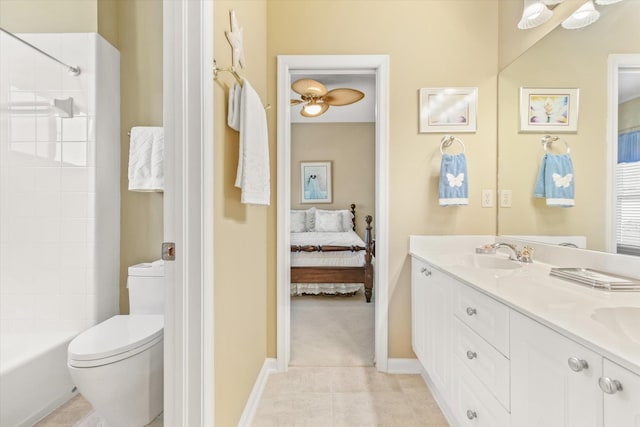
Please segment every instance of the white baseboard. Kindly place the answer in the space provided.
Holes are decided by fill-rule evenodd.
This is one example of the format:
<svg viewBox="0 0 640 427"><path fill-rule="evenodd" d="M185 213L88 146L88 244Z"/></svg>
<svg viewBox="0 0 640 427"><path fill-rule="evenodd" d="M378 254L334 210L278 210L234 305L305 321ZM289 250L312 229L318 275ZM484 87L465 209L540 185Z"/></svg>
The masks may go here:
<svg viewBox="0 0 640 427"><path fill-rule="evenodd" d="M239 422L238 423L238 427L248 427L252 424L268 378L270 374L277 371L277 360L274 358L267 358L264 363L259 373L253 388L250 394Z"/></svg>
<svg viewBox="0 0 640 427"><path fill-rule="evenodd" d="M391 374L420 374L422 371L422 367L420 363L417 359L399 358L388 358L387 372Z"/></svg>

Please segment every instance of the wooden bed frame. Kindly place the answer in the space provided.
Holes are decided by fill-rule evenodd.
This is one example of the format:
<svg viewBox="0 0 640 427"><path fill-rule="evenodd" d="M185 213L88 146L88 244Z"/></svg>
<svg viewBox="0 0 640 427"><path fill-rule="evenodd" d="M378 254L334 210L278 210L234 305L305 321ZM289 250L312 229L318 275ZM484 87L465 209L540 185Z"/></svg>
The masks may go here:
<svg viewBox="0 0 640 427"><path fill-rule="evenodd" d="M375 252L375 242L372 236L372 216L368 215L365 218L366 225L365 238L365 246L351 246L291 245L291 252L329 252L348 251L352 252L365 251L365 265L358 267L343 267L313 266L305 267L301 266L291 267L291 283L364 283L366 303L370 303L372 294L374 273L372 262ZM355 204L351 204L351 212L353 216L353 229L355 232Z"/></svg>

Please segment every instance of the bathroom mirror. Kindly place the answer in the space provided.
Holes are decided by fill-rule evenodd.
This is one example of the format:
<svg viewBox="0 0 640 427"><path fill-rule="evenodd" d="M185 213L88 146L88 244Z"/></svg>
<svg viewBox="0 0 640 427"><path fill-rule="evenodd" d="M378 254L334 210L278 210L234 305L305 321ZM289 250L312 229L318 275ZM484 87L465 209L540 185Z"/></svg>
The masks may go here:
<svg viewBox="0 0 640 427"><path fill-rule="evenodd" d="M637 24L637 18L640 14L640 1L622 1L614 5L598 7L601 13L599 21L581 30L567 30L559 26L534 45L499 74L498 89L499 118L498 123L498 189L512 191L511 207L502 207L498 197L498 233L502 235L550 236L565 235L585 235L588 249L616 251L610 240L612 220L609 176L614 167L609 159L608 80L609 67L608 60L610 54L640 53L640 28ZM532 197L534 185L544 151L540 140L546 133L520 133L519 128L519 93L521 87L536 88L579 88L578 132L572 133L555 133L560 139L549 148L557 153L566 152L566 147L570 145L575 174L575 206L571 208L548 207L545 200Z"/></svg>

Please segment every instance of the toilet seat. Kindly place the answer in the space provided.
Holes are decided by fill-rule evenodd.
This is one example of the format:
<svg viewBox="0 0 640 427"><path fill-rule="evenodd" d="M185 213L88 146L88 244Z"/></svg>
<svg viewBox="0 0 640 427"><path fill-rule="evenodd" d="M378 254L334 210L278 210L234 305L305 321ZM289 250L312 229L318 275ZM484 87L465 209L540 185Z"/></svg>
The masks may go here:
<svg viewBox="0 0 640 427"><path fill-rule="evenodd" d="M68 364L73 367L84 368L101 366L119 361L133 356L161 342L163 338L164 315L117 315L83 332L71 341L68 348Z"/></svg>

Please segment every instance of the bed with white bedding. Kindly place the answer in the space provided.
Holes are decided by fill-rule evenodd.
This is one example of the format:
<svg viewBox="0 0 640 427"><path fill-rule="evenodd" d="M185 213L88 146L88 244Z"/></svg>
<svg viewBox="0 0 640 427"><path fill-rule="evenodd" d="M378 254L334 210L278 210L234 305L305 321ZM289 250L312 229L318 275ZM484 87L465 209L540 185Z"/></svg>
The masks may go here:
<svg viewBox="0 0 640 427"><path fill-rule="evenodd" d="M312 208L305 211L292 211L291 232L291 295L314 294L352 294L364 288L366 301L370 303L373 286L373 266L374 244L372 237L371 216L365 218L367 226L364 241L355 231L355 205L351 204L351 210L327 211Z"/></svg>

